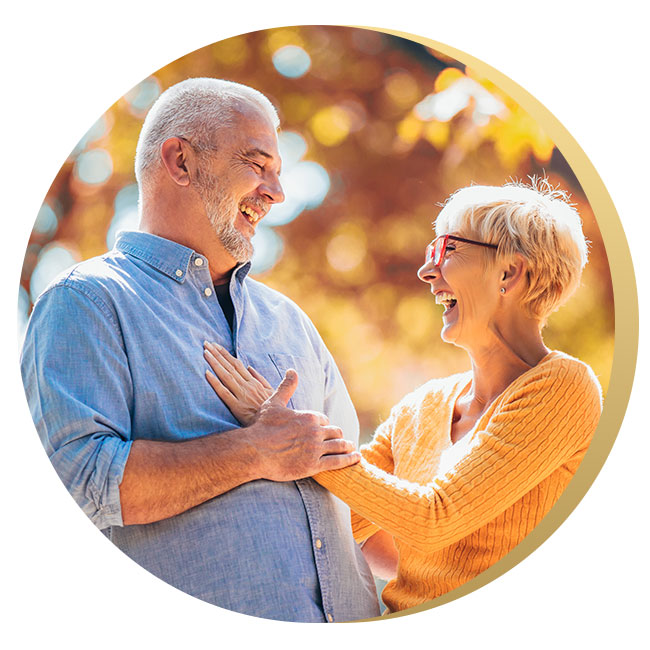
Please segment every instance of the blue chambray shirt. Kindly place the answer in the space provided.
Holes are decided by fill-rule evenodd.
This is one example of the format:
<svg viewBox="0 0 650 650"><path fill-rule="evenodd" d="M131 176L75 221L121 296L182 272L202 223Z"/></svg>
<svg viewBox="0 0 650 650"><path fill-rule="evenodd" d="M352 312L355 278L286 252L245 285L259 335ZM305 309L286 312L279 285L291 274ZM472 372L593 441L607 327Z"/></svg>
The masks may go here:
<svg viewBox="0 0 650 650"><path fill-rule="evenodd" d="M358 439L358 420L338 369L310 320L292 301L247 276L250 264L241 265L233 272L229 287L235 311L234 332L230 330L214 292L206 258L177 243L142 232L124 232L108 254L83 262L53 282L36 302L26 334L21 363L28 402L42 442L60 478L87 515L125 553L155 575L187 593L226 609L271 619L310 622L351 620L379 615L374 581L351 533L348 507L311 479L287 482L254 480L176 516L152 524L123 526L118 489L133 439L179 441L237 428L239 424L204 379L203 340L215 340L277 385L289 366L299 371L299 385L289 406L324 412L348 439Z"/></svg>

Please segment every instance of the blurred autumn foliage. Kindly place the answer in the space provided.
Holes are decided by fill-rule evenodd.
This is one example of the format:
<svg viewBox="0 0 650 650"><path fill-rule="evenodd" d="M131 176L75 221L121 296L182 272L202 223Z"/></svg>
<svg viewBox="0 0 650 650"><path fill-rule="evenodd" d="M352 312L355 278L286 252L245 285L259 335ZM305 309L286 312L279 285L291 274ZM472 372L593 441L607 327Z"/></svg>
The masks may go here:
<svg viewBox="0 0 650 650"><path fill-rule="evenodd" d="M258 88L276 104L281 118L287 206L274 206L257 241L255 276L294 299L312 318L338 363L358 411L364 440L402 395L428 379L469 368L467 354L439 340L442 310L416 276L440 204L452 191L472 183L496 184L540 174L569 192L581 215L592 250L581 288L569 304L551 317L545 332L546 343L589 362L607 389L613 352L614 322L612 289L608 263L595 217L571 169L542 128L509 96L457 60L408 40L362 29L313 26L275 29L245 34L197 50L163 68L118 100L87 133L70 155L51 186L30 238L22 274L19 315L23 327L34 300L52 276L74 261L103 253L112 243L117 226L137 226L137 196L133 168L136 142L145 112L163 89L188 77L209 76L234 80Z"/></svg>

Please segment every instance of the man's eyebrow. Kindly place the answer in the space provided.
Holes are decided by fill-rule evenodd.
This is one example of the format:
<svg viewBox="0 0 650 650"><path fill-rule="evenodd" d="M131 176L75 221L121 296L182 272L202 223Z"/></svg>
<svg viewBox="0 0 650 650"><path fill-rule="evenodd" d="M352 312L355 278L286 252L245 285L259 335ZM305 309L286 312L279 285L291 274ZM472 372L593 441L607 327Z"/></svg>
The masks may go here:
<svg viewBox="0 0 650 650"><path fill-rule="evenodd" d="M267 159L272 159L273 157L272 155L259 148L252 148L252 149L245 151L244 154L246 156L255 156L255 155L263 157Z"/></svg>
<svg viewBox="0 0 650 650"><path fill-rule="evenodd" d="M251 157L260 156L268 160L273 160L274 156L263 150L259 148L255 147L244 152L243 155L250 158ZM277 172L280 173L280 171Z"/></svg>

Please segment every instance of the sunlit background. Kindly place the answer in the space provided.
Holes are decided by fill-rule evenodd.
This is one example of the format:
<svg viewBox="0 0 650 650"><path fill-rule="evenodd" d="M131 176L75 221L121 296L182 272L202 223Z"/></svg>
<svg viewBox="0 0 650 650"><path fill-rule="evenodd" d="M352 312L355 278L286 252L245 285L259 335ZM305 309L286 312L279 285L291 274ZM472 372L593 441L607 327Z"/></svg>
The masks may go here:
<svg viewBox="0 0 650 650"><path fill-rule="evenodd" d="M118 231L138 227L137 192L133 169L137 138L146 112L164 89L188 77L209 76L234 80L258 88L276 104L282 121L280 144L286 202L275 205L256 231L252 275L294 299L313 320L339 364L357 409L365 441L402 395L428 379L469 368L466 353L439 341L442 307L435 305L427 287L415 278L441 202L455 189L472 183L497 184L535 174L548 176L552 183L570 192L583 218L592 250L581 288L569 304L551 317L545 335L546 343L589 362L606 390L612 361L614 328L613 299L608 263L593 213L570 167L540 126L507 95L458 61L411 41L366 30L338 27L292 27L244 34L198 50L170 64L133 88L92 125L71 152L52 185L38 214L25 256L19 296L19 336L21 341L33 302L55 276L74 263L110 250Z"/></svg>

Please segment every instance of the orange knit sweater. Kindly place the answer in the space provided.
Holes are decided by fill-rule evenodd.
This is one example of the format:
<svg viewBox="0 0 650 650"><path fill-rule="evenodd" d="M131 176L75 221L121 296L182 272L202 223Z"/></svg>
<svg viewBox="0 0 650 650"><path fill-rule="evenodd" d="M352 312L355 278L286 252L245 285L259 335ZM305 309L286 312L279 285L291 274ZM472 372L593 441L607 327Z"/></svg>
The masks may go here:
<svg viewBox="0 0 650 650"><path fill-rule="evenodd" d="M399 554L397 578L388 583L381 596L390 611L397 611L429 601L467 582L507 554L536 526L560 496L577 469L593 435L600 416L602 397L599 383L589 366L560 352L551 352L536 366L517 378L490 406L471 431L454 445L449 438L455 400L471 380L471 372L431 381L405 397L391 412L390 418L379 427L371 443L361 448L363 460L355 466L315 475L316 480L351 506L355 538L361 542L381 528L393 535Z"/></svg>

